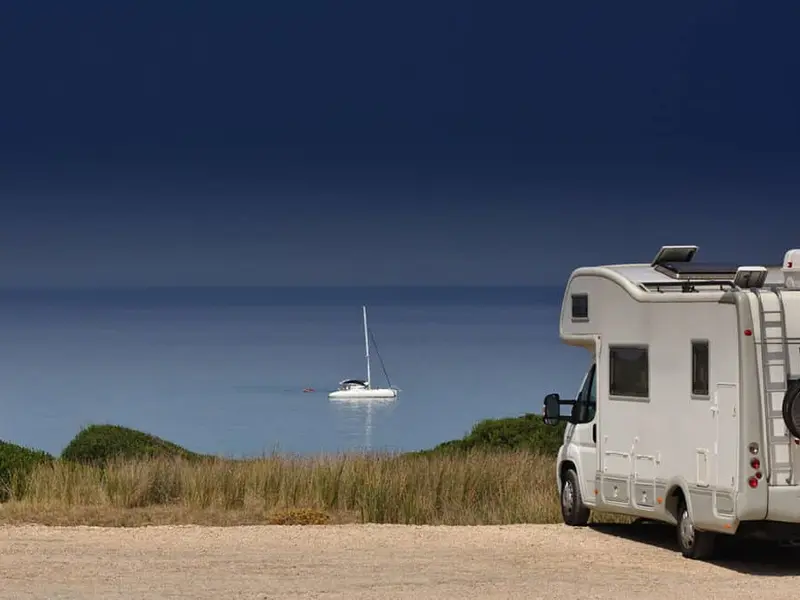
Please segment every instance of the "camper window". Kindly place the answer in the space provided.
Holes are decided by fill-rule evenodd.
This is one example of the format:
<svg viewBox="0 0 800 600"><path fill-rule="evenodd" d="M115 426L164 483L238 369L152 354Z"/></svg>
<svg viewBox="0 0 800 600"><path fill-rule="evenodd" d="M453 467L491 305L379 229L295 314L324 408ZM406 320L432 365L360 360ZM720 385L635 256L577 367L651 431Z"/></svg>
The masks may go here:
<svg viewBox="0 0 800 600"><path fill-rule="evenodd" d="M571 315L573 321L584 321L588 320L588 294L583 293L581 294L571 294Z"/></svg>
<svg viewBox="0 0 800 600"><path fill-rule="evenodd" d="M644 346L611 346L609 349L610 361L609 395L613 397L644 399L649 398L649 365L648 348Z"/></svg>
<svg viewBox="0 0 800 600"><path fill-rule="evenodd" d="M709 398L709 342L706 340L692 340L691 345L692 375L692 397Z"/></svg>

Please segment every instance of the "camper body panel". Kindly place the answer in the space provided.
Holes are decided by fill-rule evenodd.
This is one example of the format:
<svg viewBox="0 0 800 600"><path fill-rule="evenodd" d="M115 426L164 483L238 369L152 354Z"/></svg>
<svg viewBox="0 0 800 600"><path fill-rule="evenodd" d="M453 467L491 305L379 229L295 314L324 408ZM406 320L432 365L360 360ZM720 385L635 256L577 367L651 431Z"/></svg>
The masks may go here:
<svg viewBox="0 0 800 600"><path fill-rule="evenodd" d="M569 459L577 463L584 502L603 511L622 513L675 522L669 495L678 487L684 493L696 523L704 528L725 531L735 528L738 485L742 479L741 456L739 315L736 304L720 303L725 293L684 294L668 293L655 295L644 291L609 269L579 269L571 278L565 294L559 331L564 342L588 349L596 363L597 410L593 422L569 426L559 459ZM704 393L692 393L692 341L707 349L708 365ZM589 429L596 431L594 455L589 458L585 447L575 447L573 440ZM573 317L572 296L587 298L587 317ZM637 362L647 367L640 370L638 384L630 364ZM588 472L591 464L597 465L593 479ZM625 355L634 362L625 364Z"/></svg>
<svg viewBox="0 0 800 600"><path fill-rule="evenodd" d="M756 488L750 488L745 482L754 474L750 462L753 456L750 451L751 444L756 444L760 447L759 459L763 461L766 444L766 425L763 401L760 390L760 364L754 335L748 336L743 332L749 331L756 332L757 315L753 315L754 298L752 293L744 292L730 292L720 302L735 307L737 316L737 340L739 364L740 414L740 445L738 455L739 481L740 485L735 496L736 518L741 521L766 519L769 498L768 485L760 485ZM769 464L765 463L761 467L768 473Z"/></svg>
<svg viewBox="0 0 800 600"><path fill-rule="evenodd" d="M776 523L800 524L800 445L787 430L782 412L784 400L789 382L800 379L800 289L780 289L777 294L770 290L762 290L752 295L750 311L755 321L762 324L753 328L757 348L756 359L761 380L760 391L763 400L764 444L765 449L764 456L767 465L768 495L766 520ZM782 318L770 323L770 314L774 320L779 313ZM769 358L782 355L783 360Z"/></svg>
<svg viewBox="0 0 800 600"><path fill-rule="evenodd" d="M656 512L664 514L669 507L666 499L676 486L688 496L695 523L708 527L724 527L733 517L739 478L739 368L735 336L736 312L734 307L722 307L712 303L639 303L624 309L628 313L638 312L643 318L630 319L633 324L644 320L644 326L625 333L609 332L604 338L598 363L600 370L607 372L609 385L620 370L613 364L631 343L639 346L648 363L647 384L635 397L619 386L607 385L602 388L599 428L603 447L600 477L601 501L610 507L619 502L612 495L619 489L625 489L626 504L643 516ZM703 390L692 393L692 342L707 348L708 367Z"/></svg>

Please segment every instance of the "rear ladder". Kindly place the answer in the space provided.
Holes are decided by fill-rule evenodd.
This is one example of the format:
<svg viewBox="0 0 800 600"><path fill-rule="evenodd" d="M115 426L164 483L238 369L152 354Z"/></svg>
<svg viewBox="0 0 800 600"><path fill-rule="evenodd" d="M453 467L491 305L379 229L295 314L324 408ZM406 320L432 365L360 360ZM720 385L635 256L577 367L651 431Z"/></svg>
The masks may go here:
<svg viewBox="0 0 800 600"><path fill-rule="evenodd" d="M759 315L761 334L760 350L762 367L761 376L767 434L769 467L768 484L773 485L795 485L793 458L792 438L783 421L782 406L788 383L788 345L786 328L784 303L780 290L754 290L759 304Z"/></svg>

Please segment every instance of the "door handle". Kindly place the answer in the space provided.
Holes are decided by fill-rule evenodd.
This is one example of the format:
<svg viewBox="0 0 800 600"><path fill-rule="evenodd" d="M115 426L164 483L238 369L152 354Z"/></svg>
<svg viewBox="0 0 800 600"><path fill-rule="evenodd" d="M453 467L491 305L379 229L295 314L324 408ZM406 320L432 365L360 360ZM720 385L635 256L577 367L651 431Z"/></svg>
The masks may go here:
<svg viewBox="0 0 800 600"><path fill-rule="evenodd" d="M597 428L596 424L593 424L592 429L592 439L595 444L596 444L597 438Z"/></svg>

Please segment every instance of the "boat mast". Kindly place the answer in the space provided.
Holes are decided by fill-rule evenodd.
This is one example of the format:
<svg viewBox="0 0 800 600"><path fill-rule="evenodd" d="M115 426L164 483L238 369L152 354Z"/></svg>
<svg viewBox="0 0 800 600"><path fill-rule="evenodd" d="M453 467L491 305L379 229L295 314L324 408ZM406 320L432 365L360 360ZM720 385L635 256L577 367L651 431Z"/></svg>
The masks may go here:
<svg viewBox="0 0 800 600"><path fill-rule="evenodd" d="M366 362L367 374L367 385L370 390L371 388L370 358L369 351L369 345L368 330L367 319L366 306L362 306L364 327L365 349Z"/></svg>

